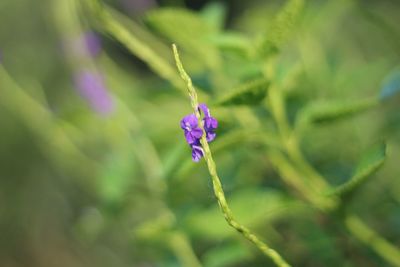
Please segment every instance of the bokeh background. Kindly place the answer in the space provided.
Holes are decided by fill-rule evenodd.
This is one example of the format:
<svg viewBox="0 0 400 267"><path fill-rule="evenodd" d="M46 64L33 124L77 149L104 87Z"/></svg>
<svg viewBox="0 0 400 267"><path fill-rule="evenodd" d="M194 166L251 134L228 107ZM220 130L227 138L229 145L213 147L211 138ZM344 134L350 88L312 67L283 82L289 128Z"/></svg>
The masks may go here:
<svg viewBox="0 0 400 267"><path fill-rule="evenodd" d="M400 3L394 0L374 1L275 1L91 0L0 0L0 266L9 267L86 266L183 267L274 266L254 246L228 226L218 208L205 162L194 163L179 124L182 117L192 112L188 96L173 62L171 43L177 43L185 66L198 90L200 101L208 104L219 123L216 140L210 144L227 197L238 220L247 225L295 266L399 266L400 230L400 99L397 93L400 89ZM291 184L290 177L304 181L308 175L319 173L332 188L347 182L358 167L361 179L341 201L340 207L329 212L309 201L308 195ZM294 135L301 150L300 161L306 160L304 172L296 171L296 159L281 146ZM271 98L270 90L278 91L283 100L283 116ZM355 216L372 230L379 238L358 224L349 224L344 213ZM364 179L363 166L357 163L366 156L368 179ZM367 151L376 146L379 153Z"/></svg>

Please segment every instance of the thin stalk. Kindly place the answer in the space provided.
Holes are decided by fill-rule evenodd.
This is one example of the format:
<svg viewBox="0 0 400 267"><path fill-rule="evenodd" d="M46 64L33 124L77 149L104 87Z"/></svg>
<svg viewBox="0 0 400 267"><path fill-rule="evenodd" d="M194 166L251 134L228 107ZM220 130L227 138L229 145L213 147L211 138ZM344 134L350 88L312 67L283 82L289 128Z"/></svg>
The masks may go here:
<svg viewBox="0 0 400 267"><path fill-rule="evenodd" d="M368 227L363 221L356 216L350 215L345 218L345 224L347 228L352 234L354 236L366 245L370 247L383 258L394 266L400 266L400 250L396 247L391 244L377 233L373 230Z"/></svg>
<svg viewBox="0 0 400 267"><path fill-rule="evenodd" d="M17 116L26 124L36 136L41 147L50 160L68 170L71 174L75 174L82 178L91 177L99 167L98 163L87 157L76 145L66 131L67 128L76 130L73 126L63 121L57 119L51 112L49 108L43 105L31 96L23 90L0 64L0 96L1 94L0 104ZM83 179L79 181L85 186L92 187L93 183L88 179Z"/></svg>
<svg viewBox="0 0 400 267"><path fill-rule="evenodd" d="M177 231L172 233L171 233L169 242L175 254L183 266L192 267L202 267L202 265L194 252L189 240L188 239L185 234Z"/></svg>
<svg viewBox="0 0 400 267"><path fill-rule="evenodd" d="M299 172L287 158L283 153L278 150L274 149L269 149L268 157L277 170L281 177L284 182L288 185L292 187L300 194L302 198L308 202L313 206L321 210L325 210L329 208L331 204L328 198L322 196L318 194L311 190L309 186L304 182L304 175Z"/></svg>
<svg viewBox="0 0 400 267"><path fill-rule="evenodd" d="M205 153L204 157L206 161L208 169L212 179L213 186L215 197L216 197L221 210L228 224L259 248L261 252L267 256L279 267L289 267L290 265L281 257L279 253L260 240L259 238L246 227L242 225L235 219L231 210L226 200L222 185L218 176L215 163L212 156L209 146L207 142L205 132L201 120L198 105L197 94L190 78L184 69L180 59L176 45L174 43L172 46L177 67L180 75L187 85L187 89L191 100L191 105L198 120L199 125L204 132L200 141Z"/></svg>
<svg viewBox="0 0 400 267"><path fill-rule="evenodd" d="M98 29L114 38L128 49L131 53L139 58L143 61L157 74L164 79L169 81L177 88L184 92L184 89L179 77L174 70L172 62L170 63L156 51L149 46L144 39L134 34L131 30L142 31L133 21L124 19L124 16L110 8L105 4L98 0L91 0L86 3L86 6L91 14L96 20ZM120 22L121 19L126 20L130 27L130 29Z"/></svg>
<svg viewBox="0 0 400 267"><path fill-rule="evenodd" d="M294 176L297 169L297 176L303 175L302 174L308 177L308 182L317 183L316 189L321 190L325 188L329 188L329 185L325 182L325 178L310 164L304 156L299 146L299 144L294 132L289 125L287 118L285 104L282 94L275 88L271 88L270 94L271 108L273 113L284 144L283 144L289 157L296 165L291 172L283 172L287 177L290 174ZM343 221L351 234L373 250L384 259L395 266L400 266L400 250L391 244L377 233L371 229L358 217L354 215L349 215ZM320 204L324 211L328 211L341 204L337 198L324 198L322 195L317 202L310 202L318 208ZM275 165L282 170L282 162L275 162ZM294 177L291 180L293 184L299 182ZM303 194L305 190L300 190ZM329 205L327 206L323 205L324 203ZM288 164L286 167L290 167Z"/></svg>
<svg viewBox="0 0 400 267"><path fill-rule="evenodd" d="M273 115L277 125L279 132L281 136L282 142L290 158L301 170L305 172L307 181L315 190L317 192L323 192L329 188L329 185L325 181L322 176L318 175L308 163L304 158L300 150L298 142L289 124L287 117L285 103L282 93L278 88L271 86L269 93L269 97L271 109Z"/></svg>

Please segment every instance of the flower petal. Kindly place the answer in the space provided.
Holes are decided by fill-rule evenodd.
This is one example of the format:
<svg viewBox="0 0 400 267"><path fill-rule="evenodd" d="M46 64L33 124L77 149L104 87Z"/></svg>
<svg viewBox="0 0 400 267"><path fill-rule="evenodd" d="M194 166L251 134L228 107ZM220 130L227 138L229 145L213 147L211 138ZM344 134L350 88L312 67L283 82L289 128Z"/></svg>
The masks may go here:
<svg viewBox="0 0 400 267"><path fill-rule="evenodd" d="M200 146L194 145L192 147L192 160L196 162L198 162L204 155L203 149Z"/></svg>
<svg viewBox="0 0 400 267"><path fill-rule="evenodd" d="M184 132L185 138L188 144L192 144L196 142L197 140L197 138L193 136L191 131L186 131Z"/></svg>
<svg viewBox="0 0 400 267"><path fill-rule="evenodd" d="M217 128L218 126L218 122L215 118L211 117L206 117L202 120L204 121L204 126L206 130L213 130Z"/></svg>
<svg viewBox="0 0 400 267"><path fill-rule="evenodd" d="M191 132L193 137L199 139L201 138L203 133L201 129L202 128L197 127L193 129L192 130Z"/></svg>
<svg viewBox="0 0 400 267"><path fill-rule="evenodd" d="M205 117L209 117L211 116L210 113L209 109L204 103L200 103L202 104L198 104L200 105L198 106L201 111L203 111Z"/></svg>
<svg viewBox="0 0 400 267"><path fill-rule="evenodd" d="M216 133L211 131L209 132L207 132L206 135L207 142L210 142L214 140L216 136Z"/></svg>
<svg viewBox="0 0 400 267"><path fill-rule="evenodd" d="M190 146L192 150L192 161L198 162L204 155L204 151L200 142L200 140L203 134L203 131L198 122L196 115L192 113L192 114L187 115L181 120L180 125L184 132L185 137L187 142ZM203 114L202 124L204 125L204 130L206 134L206 138L207 142L211 142L216 138L216 134L214 130L218 127L218 121L212 117L208 108L205 104L200 104L198 107L199 112Z"/></svg>
<svg viewBox="0 0 400 267"><path fill-rule="evenodd" d="M193 128L197 127L198 126L198 122L197 117L193 114L189 114L187 117L186 115L187 119L187 123Z"/></svg>
<svg viewBox="0 0 400 267"><path fill-rule="evenodd" d="M195 115L194 114L190 114L188 115L187 115L181 120L180 124L182 129L187 130L191 130L193 128L197 127L198 125L197 119Z"/></svg>

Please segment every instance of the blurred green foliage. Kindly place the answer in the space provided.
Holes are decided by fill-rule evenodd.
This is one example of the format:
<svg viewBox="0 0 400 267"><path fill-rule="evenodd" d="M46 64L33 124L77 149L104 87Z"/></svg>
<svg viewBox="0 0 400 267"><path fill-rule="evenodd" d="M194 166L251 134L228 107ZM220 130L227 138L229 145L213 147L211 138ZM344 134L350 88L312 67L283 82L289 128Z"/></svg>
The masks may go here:
<svg viewBox="0 0 400 267"><path fill-rule="evenodd" d="M212 267L273 266L271 262L226 224L215 200L205 162L193 163L179 124L181 118L191 112L188 96L174 64L170 45L175 42L180 49L184 64L198 90L200 102L208 103L219 124L216 140L210 144L228 200L237 219L255 232L294 266L400 266L400 188L398 159L400 155L400 87L399 76L400 44L400 4L396 1L317 0L261 1L155 1L1 0L0 5L0 213L0 266L157 266ZM88 32L97 36L93 42L86 39Z"/></svg>

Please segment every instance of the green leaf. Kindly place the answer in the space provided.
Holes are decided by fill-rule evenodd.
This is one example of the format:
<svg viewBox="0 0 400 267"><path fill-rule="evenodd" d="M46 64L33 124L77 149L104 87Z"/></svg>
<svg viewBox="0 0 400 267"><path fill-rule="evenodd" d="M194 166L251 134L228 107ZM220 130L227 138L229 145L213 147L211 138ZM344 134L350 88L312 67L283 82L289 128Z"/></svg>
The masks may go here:
<svg viewBox="0 0 400 267"><path fill-rule="evenodd" d="M304 4L304 0L289 0L286 4L276 16L272 25L265 38L261 42L259 46L259 55L265 57L266 57L279 51L280 48L285 42L289 37L289 35L292 31L303 9Z"/></svg>
<svg viewBox="0 0 400 267"><path fill-rule="evenodd" d="M215 104L218 105L252 105L259 104L265 97L270 84L270 81L264 78L245 83L234 89L232 91L218 99Z"/></svg>
<svg viewBox="0 0 400 267"><path fill-rule="evenodd" d="M366 99L350 101L341 101L319 102L314 102L304 108L300 113L297 119L298 126L302 127L306 124L313 123L322 123L335 121L335 120L350 116L360 112L364 111L377 105L378 103L377 99L373 98L369 98L371 99Z"/></svg>
<svg viewBox="0 0 400 267"><path fill-rule="evenodd" d="M133 176L135 168L136 170L134 153L126 153L122 155L117 153L116 155L111 155L103 165L98 181L98 191L102 200L108 204L118 204L124 198L127 191L132 183L132 178Z"/></svg>
<svg viewBox="0 0 400 267"><path fill-rule="evenodd" d="M330 191L329 195L346 195L352 192L357 188L363 183L365 182L367 178L374 174L383 164L385 160L386 156L386 143L382 143L372 148L363 155L360 161L355 169L354 173L350 180L336 188L331 192Z"/></svg>
<svg viewBox="0 0 400 267"><path fill-rule="evenodd" d="M199 15L194 12L185 9L177 8L161 8L149 12L145 19L146 23L154 30L158 32L168 38L178 40L188 40L192 38L198 39L213 33L216 32L213 28L202 19Z"/></svg>
<svg viewBox="0 0 400 267"><path fill-rule="evenodd" d="M224 27L224 25L226 18L226 5L221 2L210 2L202 9L200 14L203 20L213 28L213 29L220 30Z"/></svg>
<svg viewBox="0 0 400 267"><path fill-rule="evenodd" d="M96 18L98 29L114 38L128 49L132 54L136 56L148 65L156 74L172 83L177 88L181 89L186 95L186 90L178 74L176 73L170 53L170 49L157 38L145 29L120 13L105 5L93 4L97 1L90 1L91 4L88 5L89 11L92 16Z"/></svg>
<svg viewBox="0 0 400 267"><path fill-rule="evenodd" d="M272 190L266 191L255 188L251 188L234 193L228 200L233 213L238 221L250 227L253 227L261 223L266 224L281 217L282 216L287 213L292 213L296 207L295 202L290 200L280 193ZM227 223L224 219L217 205L213 205L211 208L195 211L186 219L186 225L191 232L212 240L217 240L235 235L235 231L227 225Z"/></svg>
<svg viewBox="0 0 400 267"><path fill-rule="evenodd" d="M235 53L246 57L250 54L249 53L251 47L251 43L249 38L248 38L244 35L240 33L234 32L223 32L225 33L220 33L215 35L215 36L210 37L209 41L214 45L223 51L235 52Z"/></svg>
<svg viewBox="0 0 400 267"><path fill-rule="evenodd" d="M148 13L145 19L146 24L152 29L169 40L177 44L188 52L195 56L197 61L205 62L206 66L213 67L219 65L219 60L218 51L207 42L207 38L218 31L215 29L204 20L196 13L185 9L175 8L162 8L160 9L156 9Z"/></svg>

